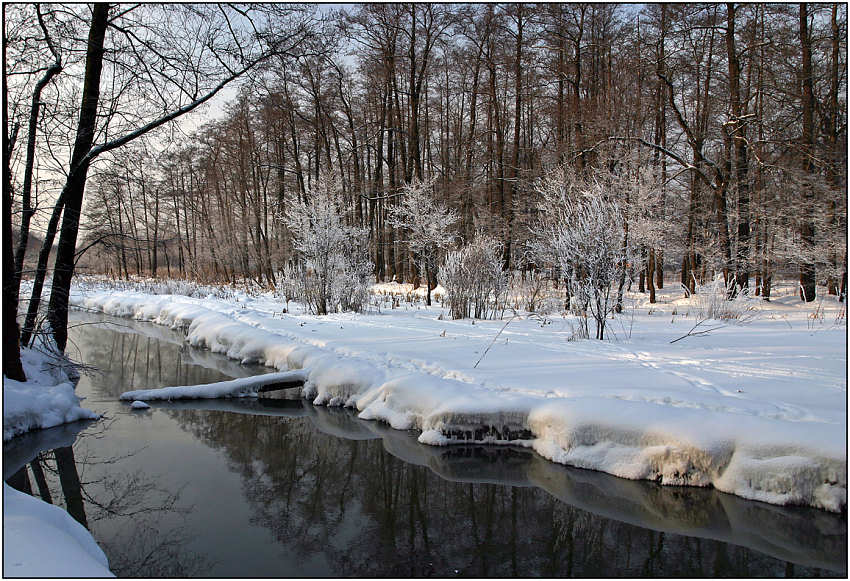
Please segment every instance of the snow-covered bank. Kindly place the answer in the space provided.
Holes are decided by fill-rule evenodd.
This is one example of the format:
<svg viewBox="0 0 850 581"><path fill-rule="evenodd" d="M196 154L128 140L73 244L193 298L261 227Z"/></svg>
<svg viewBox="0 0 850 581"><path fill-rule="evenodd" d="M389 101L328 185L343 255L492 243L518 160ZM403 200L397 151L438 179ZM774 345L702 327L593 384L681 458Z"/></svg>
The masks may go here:
<svg viewBox="0 0 850 581"><path fill-rule="evenodd" d="M729 326L706 335L669 344L692 328L695 318L684 316L688 305L674 299L636 315L630 339L618 326L621 338L614 342L571 341L568 322L555 317L546 324L528 318L512 322L476 369L474 364L505 322L440 320L440 309L409 308L368 315L341 314L322 317L282 314L283 305L270 296L202 299L76 288L72 297L73 305L184 329L190 344L208 348L244 362L261 362L281 370L304 369L308 380L303 393L318 404L356 406L362 418L383 420L398 429L419 429L422 443L441 444L467 440L522 443L555 461L635 479L651 479L666 484L709 485L740 496L778 504L803 504L840 512L846 505L846 400L844 326L812 326L808 313L775 300L771 314L746 327Z"/></svg>
<svg viewBox="0 0 850 581"><path fill-rule="evenodd" d="M17 435L39 428L50 428L64 423L87 419L98 419L98 414L79 406L80 398L75 395L74 386L65 373L57 366L50 356L34 349L23 348L21 354L22 360L27 378L27 382L20 382L3 377L3 440L7 441Z"/></svg>
<svg viewBox="0 0 850 581"><path fill-rule="evenodd" d="M48 504L27 494L18 491L4 483L3 496L3 572L5 577L25 577L60 578L77 577L115 577L109 570L107 558L88 531L62 508Z"/></svg>

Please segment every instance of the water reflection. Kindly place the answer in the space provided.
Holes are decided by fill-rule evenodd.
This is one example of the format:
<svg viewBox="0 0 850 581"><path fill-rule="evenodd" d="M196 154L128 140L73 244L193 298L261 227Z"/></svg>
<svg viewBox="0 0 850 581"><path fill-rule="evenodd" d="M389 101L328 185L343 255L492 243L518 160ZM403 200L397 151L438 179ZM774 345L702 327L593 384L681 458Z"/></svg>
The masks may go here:
<svg viewBox="0 0 850 581"><path fill-rule="evenodd" d="M305 405L303 414L310 422L292 420L292 410L280 418L169 409L177 421L194 436L223 452L246 481L245 493L260 522L274 532L278 541L308 553L324 546L334 573L373 576L471 575L480 576L614 576L627 575L736 576L785 574L785 559L804 566L794 569L796 575L829 574L809 567L841 572L846 558L846 523L839 517L814 510L785 508L750 502L710 490L669 488L556 465L525 449L472 446L437 448L419 445L414 436L357 419L349 412ZM348 424L357 440L340 440ZM769 554L771 559L743 546Z"/></svg>
<svg viewBox="0 0 850 581"><path fill-rule="evenodd" d="M809 509L774 507L703 489L664 487L551 464L527 449L466 446L439 448L419 445L415 435L357 419L351 411L315 407L290 394L282 399L157 402L149 413L136 414L114 399L124 389L220 380L260 371L182 345L180 335L161 328L118 320L122 327L86 325L73 330L83 360L106 370L102 376L84 379L80 386L114 421L106 430L102 424L86 428L80 436L68 426L18 438L4 448L4 478L23 482L22 470L33 492L71 509L81 501L84 517L119 575L300 576L844 576L846 569L847 518ZM55 449L72 451L78 476L77 495L72 482L65 488ZM102 320L86 314L86 323Z"/></svg>

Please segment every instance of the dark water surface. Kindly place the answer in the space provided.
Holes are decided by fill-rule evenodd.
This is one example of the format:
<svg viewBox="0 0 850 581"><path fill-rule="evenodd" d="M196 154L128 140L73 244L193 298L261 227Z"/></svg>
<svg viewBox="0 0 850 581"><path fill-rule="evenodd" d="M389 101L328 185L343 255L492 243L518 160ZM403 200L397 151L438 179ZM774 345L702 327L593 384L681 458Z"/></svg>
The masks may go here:
<svg viewBox="0 0 850 581"><path fill-rule="evenodd" d="M81 360L103 372L82 378L77 390L86 407L107 415L103 421L68 425L16 438L4 447L4 475L84 521L109 558L111 570L120 576L233 576L237 577L348 576L572 576L595 577L636 576L847 576L847 519L812 509L779 507L748 501L707 489L665 487L552 464L524 448L472 446L432 447L417 444L416 433L395 431L381 424L359 420L352 411L313 406L292 394L289 399L213 400L176 403L153 402L150 410L134 411L116 398L129 389L210 382L271 371L263 367L247 366L184 345L180 334L153 325L75 312L70 339Z"/></svg>

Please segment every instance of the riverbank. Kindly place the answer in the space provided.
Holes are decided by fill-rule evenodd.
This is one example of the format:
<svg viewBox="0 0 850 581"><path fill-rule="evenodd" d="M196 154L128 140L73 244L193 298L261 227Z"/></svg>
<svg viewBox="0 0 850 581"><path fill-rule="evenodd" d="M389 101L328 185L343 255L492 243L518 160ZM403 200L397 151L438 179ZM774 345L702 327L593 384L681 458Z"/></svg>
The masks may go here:
<svg viewBox="0 0 850 581"><path fill-rule="evenodd" d="M710 486L739 496L777 504L802 504L838 512L846 508L846 352L842 305L829 298L804 306L790 294L775 293L773 302L748 305L748 324L733 320L705 323L710 333L686 336L702 316L697 298L683 299L669 289L651 306L633 297L625 316L611 323L611 341L571 341L575 322L556 314L545 317L521 313L509 321L449 320L445 309L410 303L361 315L347 313L320 317L303 314L269 294L193 297L118 291L99 284L83 283L74 287L73 305L183 329L190 344L207 348L244 362L261 362L280 370L304 369L309 377L303 393L315 403L355 407L363 419L382 420L397 429L420 429L419 442L433 444L472 441L522 444L559 463L602 471L627 478L657 480L660 484Z"/></svg>
<svg viewBox="0 0 850 581"><path fill-rule="evenodd" d="M111 577L106 557L89 532L65 511L4 484L3 493L4 559L4 574L13 577ZM35 349L22 349L22 360L28 381L19 382L4 377L3 396L3 442L31 430L48 428L85 419L96 419L101 417L93 411L80 407L80 398L75 395L74 386L65 372L49 354Z"/></svg>

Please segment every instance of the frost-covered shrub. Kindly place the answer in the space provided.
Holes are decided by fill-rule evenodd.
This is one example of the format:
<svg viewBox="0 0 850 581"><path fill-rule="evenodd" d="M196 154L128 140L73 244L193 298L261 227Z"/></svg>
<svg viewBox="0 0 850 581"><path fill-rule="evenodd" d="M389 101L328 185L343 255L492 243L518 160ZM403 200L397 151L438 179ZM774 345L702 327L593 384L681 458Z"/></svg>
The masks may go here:
<svg viewBox="0 0 850 581"><path fill-rule="evenodd" d="M735 282L731 278L728 284L724 281L723 273L718 273L711 282L696 286L695 298L698 319L708 319L745 322L751 319L756 313L761 301L750 296L748 288L742 288L735 291ZM734 298L728 299L732 294Z"/></svg>
<svg viewBox="0 0 850 581"><path fill-rule="evenodd" d="M582 178L563 168L558 168L538 182L538 190L543 200L540 207L544 220L539 236L530 245L531 253L539 264L550 264L559 270L565 278L571 299L590 312L596 324L596 339L603 339L606 320L616 307L612 297L612 286L622 280L630 252L624 236L624 215L614 197L614 188L594 179Z"/></svg>
<svg viewBox="0 0 850 581"><path fill-rule="evenodd" d="M339 202L341 189L339 181L334 175L319 180L307 191L306 200L293 201L287 205L284 220L293 237L293 244L298 254L298 263L285 269L281 289L287 297L303 302L312 313L322 315L341 310L351 310L360 311L368 302L368 284L372 269L366 245L367 233L365 229L347 225Z"/></svg>
<svg viewBox="0 0 850 581"><path fill-rule="evenodd" d="M494 318L504 300L508 286L508 275L502 270L501 243L493 237L479 234L473 241L458 250L449 252L439 274L441 282L446 289L452 318L457 319L472 317L481 319Z"/></svg>
<svg viewBox="0 0 850 581"><path fill-rule="evenodd" d="M510 278L508 296L514 310L523 309L530 313L539 312L543 304L548 297L549 290L549 279L541 272L530 270L524 273L518 272L514 272Z"/></svg>
<svg viewBox="0 0 850 581"><path fill-rule="evenodd" d="M450 229L459 218L455 212L434 201L434 179L423 182L416 180L402 188L400 202L394 206L390 206L387 221L391 225L400 229L400 238L405 241L425 276L426 282L426 303L431 306L431 290L435 284L440 259L445 250L452 245L454 238Z"/></svg>

